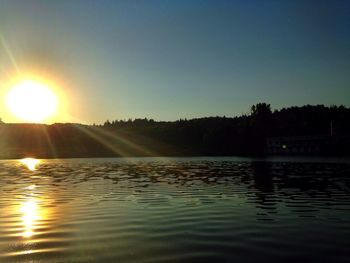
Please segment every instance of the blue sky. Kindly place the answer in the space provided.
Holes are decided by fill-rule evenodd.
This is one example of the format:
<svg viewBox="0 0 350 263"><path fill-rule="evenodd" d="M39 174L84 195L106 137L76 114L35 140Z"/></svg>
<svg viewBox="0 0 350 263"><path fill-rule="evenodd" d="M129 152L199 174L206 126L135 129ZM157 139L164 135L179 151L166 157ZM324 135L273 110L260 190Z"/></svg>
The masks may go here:
<svg viewBox="0 0 350 263"><path fill-rule="evenodd" d="M165 120L219 115L233 116L248 112L251 105L260 102L270 103L273 108L309 104L339 104L350 105L350 1L219 1L155 1L105 1L74 0L68 1L0 0L0 34L21 70L35 69L64 80L71 114L78 120L87 123L100 123L106 120L143 117ZM13 70L14 65L4 47L0 45L0 78L6 79L6 72Z"/></svg>

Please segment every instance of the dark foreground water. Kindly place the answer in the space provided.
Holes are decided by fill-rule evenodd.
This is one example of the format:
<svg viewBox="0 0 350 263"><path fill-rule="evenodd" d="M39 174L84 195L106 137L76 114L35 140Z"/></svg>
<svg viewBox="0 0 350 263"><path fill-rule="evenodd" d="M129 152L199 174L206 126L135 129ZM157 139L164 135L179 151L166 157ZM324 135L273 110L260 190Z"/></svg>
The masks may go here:
<svg viewBox="0 0 350 263"><path fill-rule="evenodd" d="M315 159L269 160L259 160L232 158L213 158L149 159L136 158L128 159L42 160L34 171L29 170L21 161L0 161L0 262L217 262L350 262L350 163Z"/></svg>

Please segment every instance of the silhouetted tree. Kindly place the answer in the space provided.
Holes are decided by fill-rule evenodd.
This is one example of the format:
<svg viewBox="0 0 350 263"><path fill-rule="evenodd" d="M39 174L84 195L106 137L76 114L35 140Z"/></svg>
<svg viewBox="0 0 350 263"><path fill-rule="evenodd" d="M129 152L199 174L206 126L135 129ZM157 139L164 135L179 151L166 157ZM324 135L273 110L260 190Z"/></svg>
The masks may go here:
<svg viewBox="0 0 350 263"><path fill-rule="evenodd" d="M266 117L270 115L272 113L270 104L264 103L258 103L258 104L251 106L251 115L254 117L258 116L261 117Z"/></svg>

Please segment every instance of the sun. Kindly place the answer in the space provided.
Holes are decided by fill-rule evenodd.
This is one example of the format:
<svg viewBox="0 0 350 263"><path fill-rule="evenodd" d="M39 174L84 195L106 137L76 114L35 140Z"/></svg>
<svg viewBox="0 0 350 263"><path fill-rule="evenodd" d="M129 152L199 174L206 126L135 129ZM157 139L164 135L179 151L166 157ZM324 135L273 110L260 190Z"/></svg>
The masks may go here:
<svg viewBox="0 0 350 263"><path fill-rule="evenodd" d="M6 102L7 106L13 115L18 118L24 121L36 123L40 123L55 115L57 111L58 103L58 97L49 86L44 83L33 80L23 80L12 87L7 95Z"/></svg>

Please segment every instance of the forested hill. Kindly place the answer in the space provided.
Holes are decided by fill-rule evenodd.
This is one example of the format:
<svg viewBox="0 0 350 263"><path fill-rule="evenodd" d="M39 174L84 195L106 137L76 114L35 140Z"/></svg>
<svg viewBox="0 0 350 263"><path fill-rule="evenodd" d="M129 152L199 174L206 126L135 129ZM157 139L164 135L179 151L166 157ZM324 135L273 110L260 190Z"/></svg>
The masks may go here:
<svg viewBox="0 0 350 263"><path fill-rule="evenodd" d="M272 111L269 104L260 103L251 107L250 114L237 117L210 117L169 122L144 119L107 121L102 125L60 124L47 125L39 124L0 124L0 158L21 158L30 156L40 158L127 156L174 156L197 155L251 155L264 154L266 150L266 138L272 137L309 136L315 136L350 137L350 109L343 106L336 106L328 107L321 105L314 106L292 107ZM350 154L349 145L345 145L342 154Z"/></svg>

